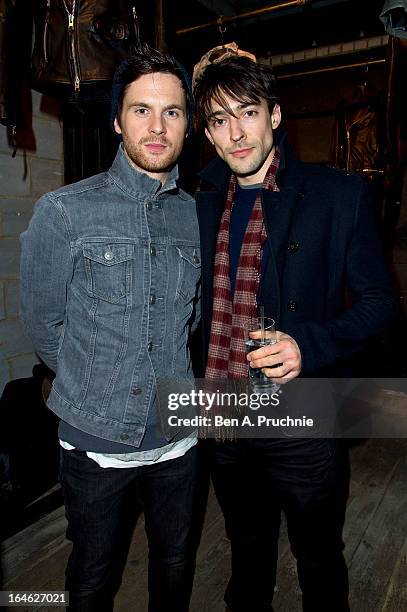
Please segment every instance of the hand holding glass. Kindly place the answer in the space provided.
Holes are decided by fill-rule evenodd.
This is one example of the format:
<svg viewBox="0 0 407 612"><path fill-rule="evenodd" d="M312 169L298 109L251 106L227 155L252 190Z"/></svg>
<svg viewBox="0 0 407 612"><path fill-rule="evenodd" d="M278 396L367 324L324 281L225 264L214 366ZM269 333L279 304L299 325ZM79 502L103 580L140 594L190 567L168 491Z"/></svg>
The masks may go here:
<svg viewBox="0 0 407 612"><path fill-rule="evenodd" d="M250 317L245 323L245 340L246 354L264 346L275 344L277 340L275 328L275 322L272 318L266 317L254 317ZM271 380L262 372L261 368L253 368L249 366L249 379L253 385L256 391L268 391L274 386Z"/></svg>

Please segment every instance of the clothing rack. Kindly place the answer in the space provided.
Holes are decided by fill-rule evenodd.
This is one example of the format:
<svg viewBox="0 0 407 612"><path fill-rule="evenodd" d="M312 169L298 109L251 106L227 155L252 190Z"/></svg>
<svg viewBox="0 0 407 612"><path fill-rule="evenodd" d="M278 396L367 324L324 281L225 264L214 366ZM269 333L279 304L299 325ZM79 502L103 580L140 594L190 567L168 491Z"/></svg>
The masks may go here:
<svg viewBox="0 0 407 612"><path fill-rule="evenodd" d="M232 16L227 16L221 15L218 19L202 24L194 26L183 28L176 30L176 34L178 35L207 28L216 25L221 29L225 23L232 22L240 19L252 17L270 13L278 10L293 7L300 7L312 2L312 0L288 0L274 5L242 13Z"/></svg>

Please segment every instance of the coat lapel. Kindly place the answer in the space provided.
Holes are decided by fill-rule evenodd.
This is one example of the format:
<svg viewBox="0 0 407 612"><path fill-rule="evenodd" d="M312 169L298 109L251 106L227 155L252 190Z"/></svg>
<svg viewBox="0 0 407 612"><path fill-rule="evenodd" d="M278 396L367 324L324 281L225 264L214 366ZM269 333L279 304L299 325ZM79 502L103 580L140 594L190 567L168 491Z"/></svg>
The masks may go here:
<svg viewBox="0 0 407 612"><path fill-rule="evenodd" d="M264 191L262 195L264 219L271 256L267 261L262 276L258 296L258 303L264 305L267 311L278 323L280 318L280 288L283 277L288 245L293 229L293 223L297 208L301 203L304 197L304 176L301 164L293 161L281 174L279 182L280 192Z"/></svg>
<svg viewBox="0 0 407 612"><path fill-rule="evenodd" d="M200 230L201 251L202 257L202 264L206 266L213 261L215 253L217 236L225 201L223 193L216 191L210 192L197 192L196 197L197 213Z"/></svg>
<svg viewBox="0 0 407 612"><path fill-rule="evenodd" d="M197 214L199 223L200 235L202 271L202 327L205 340L204 346L206 351L209 345L210 327L212 318L213 298L213 269L215 260L217 236L225 201L225 197L222 192L216 191L209 191L205 192L201 191L196 193Z"/></svg>
<svg viewBox="0 0 407 612"><path fill-rule="evenodd" d="M303 177L298 176L295 184L291 183L289 188L283 189L279 192L263 191L263 207L264 219L271 251L276 263L279 279L283 273L285 257L287 252L287 246L289 239L297 206L302 202L304 195Z"/></svg>

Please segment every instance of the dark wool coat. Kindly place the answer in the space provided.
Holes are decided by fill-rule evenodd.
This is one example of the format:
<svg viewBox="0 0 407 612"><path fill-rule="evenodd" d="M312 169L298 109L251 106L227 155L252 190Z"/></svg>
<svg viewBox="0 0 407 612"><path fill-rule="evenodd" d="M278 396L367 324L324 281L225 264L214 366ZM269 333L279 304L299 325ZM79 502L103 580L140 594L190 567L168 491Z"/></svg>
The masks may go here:
<svg viewBox="0 0 407 612"><path fill-rule="evenodd" d="M265 314L276 319L276 328L292 336L298 343L302 357L302 375L340 372L348 357L360 350L368 339L383 331L398 315L398 309L375 224L372 217L366 184L361 178L329 167L305 164L296 159L283 134L278 137L282 157L277 182L281 192L262 191L263 214L271 253L262 276L258 296L258 304L265 304ZM202 262L202 321L205 364L208 347L212 314L213 272L217 234L226 198L231 169L217 156L201 173L204 187L197 194L197 208L200 231Z"/></svg>

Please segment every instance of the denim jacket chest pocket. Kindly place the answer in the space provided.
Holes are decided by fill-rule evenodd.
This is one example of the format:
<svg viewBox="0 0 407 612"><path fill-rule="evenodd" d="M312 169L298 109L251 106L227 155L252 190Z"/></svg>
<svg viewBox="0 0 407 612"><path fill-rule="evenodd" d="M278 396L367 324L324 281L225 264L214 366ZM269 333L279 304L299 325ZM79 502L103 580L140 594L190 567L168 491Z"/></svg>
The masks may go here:
<svg viewBox="0 0 407 612"><path fill-rule="evenodd" d="M196 288L201 272L201 262L199 246L186 246L182 245L176 247L179 256L178 261L178 277L176 293L187 303L193 300L196 295Z"/></svg>
<svg viewBox="0 0 407 612"><path fill-rule="evenodd" d="M87 289L88 293L93 297L112 303L118 302L130 293L131 289L132 267L132 260L134 256L134 245L119 243L113 241L105 242L88 242L83 245L83 251L85 266Z"/></svg>

